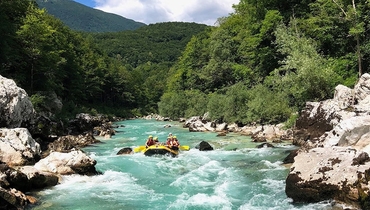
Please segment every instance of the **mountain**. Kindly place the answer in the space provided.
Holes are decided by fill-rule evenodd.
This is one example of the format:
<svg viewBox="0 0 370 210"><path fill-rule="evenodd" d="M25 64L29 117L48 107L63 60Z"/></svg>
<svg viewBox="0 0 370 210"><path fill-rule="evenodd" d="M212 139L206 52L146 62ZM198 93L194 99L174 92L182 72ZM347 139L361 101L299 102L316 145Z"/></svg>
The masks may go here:
<svg viewBox="0 0 370 210"><path fill-rule="evenodd" d="M77 31L92 32L113 32L129 30L134 30L146 25L146 24L129 19L123 17L118 15L104 12L100 10L94 9L79 3L72 0L36 0L36 2L40 8L44 8L52 15L59 19L72 29Z"/></svg>
<svg viewBox="0 0 370 210"><path fill-rule="evenodd" d="M123 61L133 67L136 67L142 64L153 63L160 63L169 62L174 63L181 55L186 46L193 36L211 28L211 27L203 24L183 22L166 22L162 23L150 24L136 30L107 33L95 33L91 35L94 37L94 42L98 47L106 52L109 56L117 58L117 55Z"/></svg>

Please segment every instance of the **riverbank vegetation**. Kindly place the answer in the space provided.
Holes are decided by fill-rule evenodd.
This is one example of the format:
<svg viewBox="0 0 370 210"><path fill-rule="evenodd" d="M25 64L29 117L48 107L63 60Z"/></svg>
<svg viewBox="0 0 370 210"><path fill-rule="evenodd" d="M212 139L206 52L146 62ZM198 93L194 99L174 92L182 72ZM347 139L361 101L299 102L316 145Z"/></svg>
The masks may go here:
<svg viewBox="0 0 370 210"><path fill-rule="evenodd" d="M343 84L350 87L354 85L359 75L368 71L370 50L369 45L369 32L370 4L366 1L321 0L295 1L261 1L241 0L234 8L234 12L227 17L220 17L216 26L212 27L194 23L161 23L144 26L134 31L128 31L93 34L73 31L31 1L21 0L5 0L0 2L1 31L0 48L0 74L16 81L38 104L42 104L42 98L38 94L43 91L54 91L62 100L64 105L62 115L74 114L81 111L107 113L124 117L145 115L152 112L173 118L186 117L208 113L210 118L214 120L244 124L255 122L266 123L293 122L306 101L318 101L332 97L336 85Z"/></svg>

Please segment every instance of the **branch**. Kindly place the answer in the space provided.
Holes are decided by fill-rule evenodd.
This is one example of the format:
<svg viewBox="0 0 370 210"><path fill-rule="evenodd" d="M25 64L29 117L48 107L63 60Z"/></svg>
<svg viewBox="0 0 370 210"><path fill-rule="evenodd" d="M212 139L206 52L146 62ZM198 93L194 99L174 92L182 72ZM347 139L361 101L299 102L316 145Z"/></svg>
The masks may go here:
<svg viewBox="0 0 370 210"><path fill-rule="evenodd" d="M331 0L339 7L346 17L348 16L346 12L344 10L336 1L337 0ZM354 7L354 0L352 0L353 4Z"/></svg>

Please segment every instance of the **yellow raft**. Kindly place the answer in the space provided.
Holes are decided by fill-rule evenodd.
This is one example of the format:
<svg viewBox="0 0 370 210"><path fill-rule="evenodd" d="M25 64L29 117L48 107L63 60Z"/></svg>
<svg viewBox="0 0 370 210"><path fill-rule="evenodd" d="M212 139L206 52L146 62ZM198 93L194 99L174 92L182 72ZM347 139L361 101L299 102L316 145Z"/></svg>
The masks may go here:
<svg viewBox="0 0 370 210"><path fill-rule="evenodd" d="M153 145L149 147L144 149L143 151L144 155L148 156L159 155L170 155L174 157L178 155L179 153L179 151L177 150L173 150L166 146L162 145Z"/></svg>

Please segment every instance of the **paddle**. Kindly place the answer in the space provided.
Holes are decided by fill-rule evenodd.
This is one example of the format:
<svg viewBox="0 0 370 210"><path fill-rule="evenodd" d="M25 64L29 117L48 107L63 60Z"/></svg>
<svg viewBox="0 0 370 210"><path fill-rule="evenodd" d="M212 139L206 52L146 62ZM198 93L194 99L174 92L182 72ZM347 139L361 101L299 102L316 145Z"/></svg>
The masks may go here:
<svg viewBox="0 0 370 210"><path fill-rule="evenodd" d="M137 152L141 152L146 149L146 146L139 146L135 148L134 149L135 154Z"/></svg>
<svg viewBox="0 0 370 210"><path fill-rule="evenodd" d="M185 145L180 145L180 147L178 147L182 150L187 151L191 148L189 146Z"/></svg>

